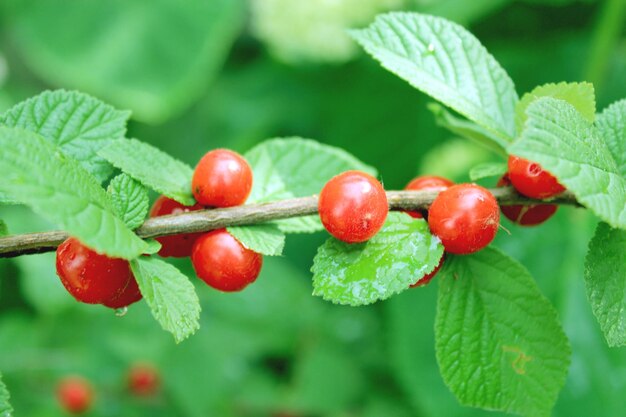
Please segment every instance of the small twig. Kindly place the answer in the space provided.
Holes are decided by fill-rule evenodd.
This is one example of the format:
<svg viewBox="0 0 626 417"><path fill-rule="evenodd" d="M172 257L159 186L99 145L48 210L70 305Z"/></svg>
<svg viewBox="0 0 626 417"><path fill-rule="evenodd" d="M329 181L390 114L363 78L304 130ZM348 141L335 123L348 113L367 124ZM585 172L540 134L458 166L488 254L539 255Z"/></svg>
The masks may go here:
<svg viewBox="0 0 626 417"><path fill-rule="evenodd" d="M148 219L135 231L140 238L151 238L182 233L201 232L232 226L256 224L282 219L317 214L317 195L287 200L227 208L196 211ZM54 251L58 245L68 238L68 234L62 230L9 236L0 238L0 258ZM412 210L427 209L439 192L433 191L387 191L390 210ZM518 194L510 187L490 189L501 205L530 204L552 204L580 206L572 194L567 192L554 199L547 201L529 199Z"/></svg>

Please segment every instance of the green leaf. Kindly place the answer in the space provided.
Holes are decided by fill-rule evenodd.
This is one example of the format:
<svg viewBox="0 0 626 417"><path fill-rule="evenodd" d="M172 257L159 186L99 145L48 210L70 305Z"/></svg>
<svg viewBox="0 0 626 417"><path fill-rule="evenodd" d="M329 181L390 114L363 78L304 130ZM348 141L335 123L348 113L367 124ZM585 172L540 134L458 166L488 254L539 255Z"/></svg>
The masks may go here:
<svg viewBox="0 0 626 417"><path fill-rule="evenodd" d="M133 139L114 142L99 152L102 157L121 170L146 186L187 206L195 204L191 189L192 168L162 151L146 143Z"/></svg>
<svg viewBox="0 0 626 417"><path fill-rule="evenodd" d="M243 244L243 246L255 252L270 256L278 256L282 254L285 242L285 234L274 224L257 224L255 225L228 227L227 231Z"/></svg>
<svg viewBox="0 0 626 417"><path fill-rule="evenodd" d="M177 344L193 334L199 327L199 318L201 309L198 298L193 285L185 275L172 265L158 259L141 257L131 261L131 267L143 296L151 310L153 315L165 330L172 333Z"/></svg>
<svg viewBox="0 0 626 417"><path fill-rule="evenodd" d="M486 148L503 156L507 156L506 149L508 142L503 140L489 131L472 122L454 116L442 106L437 103L430 103L427 107L435 116L435 120L438 125L445 128L456 135L473 141Z"/></svg>
<svg viewBox="0 0 626 417"><path fill-rule="evenodd" d="M0 373L0 417L8 417L12 416L13 410L9 402L10 398L9 392L6 386L2 380L2 376Z"/></svg>
<svg viewBox="0 0 626 417"><path fill-rule="evenodd" d="M626 177L626 98L614 103L608 107L600 114L597 117L596 125L600 135L606 143L613 157L617 164L620 173L622 177Z"/></svg>
<svg viewBox="0 0 626 417"><path fill-rule="evenodd" d="M626 231L612 228L602 221L598 226L594 237L590 243L585 265L585 277L587 293L593 312L597 319L610 347L626 346Z"/></svg>
<svg viewBox="0 0 626 417"><path fill-rule="evenodd" d="M57 90L47 91L18 104L0 115L0 123L10 127L17 127L37 133L53 144L65 154L79 161L84 168L95 176L98 181L102 182L112 174L114 168L96 153L112 141L124 139L126 131L126 125L131 113L127 111L119 111L108 105L88 95L74 91Z"/></svg>
<svg viewBox="0 0 626 417"><path fill-rule="evenodd" d="M340 173L350 170L361 170L375 176L376 172L374 168L366 165L348 153L338 148L321 144L313 140L298 138L278 138L265 141L251 149L244 156L253 169L254 181L253 188L247 203L272 201L306 196L319 193L327 181ZM275 222L283 232L289 233L312 232L324 229L317 216L307 216L301 218L282 220Z"/></svg>
<svg viewBox="0 0 626 417"><path fill-rule="evenodd" d="M120 174L111 180L107 190L111 198L112 203L117 215L122 219L129 228L133 230L140 226L144 221L149 209L149 200L146 188L126 174Z"/></svg>
<svg viewBox="0 0 626 417"><path fill-rule="evenodd" d="M517 131L521 132L527 119L526 110L529 104L541 97L550 97L566 101L576 108L581 114L586 119L590 122L594 122L596 109L595 96L595 92L593 84L585 82L577 83L570 83L562 82L557 84L551 83L539 86L534 89L530 92L523 95L521 99L517 104L515 111L515 116Z"/></svg>
<svg viewBox="0 0 626 417"><path fill-rule="evenodd" d="M440 282L437 313L435 323L437 359L444 381L463 405L520 414L524 416L548 416L565 382L570 361L570 347L553 307L541 293L529 273L517 262L495 249L487 248L470 256L452 256L447 259Z"/></svg>
<svg viewBox="0 0 626 417"><path fill-rule="evenodd" d="M476 181L480 179L491 177L500 177L506 173L508 169L508 165L505 163L490 162L486 163L483 163L473 167L470 171L469 176L471 181Z"/></svg>
<svg viewBox="0 0 626 417"><path fill-rule="evenodd" d="M518 99L513 83L505 71L472 34L462 27L443 18L415 13L389 13L378 17L367 29L350 31L356 41L388 70L407 81L413 86L453 109L483 127L491 131L503 141L510 142L515 135L514 109Z"/></svg>
<svg viewBox="0 0 626 417"><path fill-rule="evenodd" d="M528 118L520 139L509 147L509 153L537 162L545 169L555 175L562 184L575 195L579 202L613 227L626 228L626 180L622 176L606 144L599 135L597 129L571 105L564 101L547 97L536 99L526 110Z"/></svg>
<svg viewBox="0 0 626 417"><path fill-rule="evenodd" d="M40 136L31 132L19 129L0 127L0 191L7 193L9 197L29 206L39 215L65 230L91 248L111 256L132 259L140 255L147 245L133 233L115 213L114 209L106 193L92 176L73 159L66 156L57 150L54 145Z"/></svg>
<svg viewBox="0 0 626 417"><path fill-rule="evenodd" d="M3 236L7 236L9 233L8 227L7 227L6 223L2 220L0 220L0 237Z"/></svg>
<svg viewBox="0 0 626 417"><path fill-rule="evenodd" d="M159 252L162 246L157 240L153 239L149 239L145 240L147 247L144 252L144 254L146 254L151 255L156 253Z"/></svg>
<svg viewBox="0 0 626 417"><path fill-rule="evenodd" d="M69 87L88 92L102 98L118 107L131 109L136 118L151 123L158 123L183 110L203 95L223 64L236 37L239 33L245 20L246 3L240 0L187 0L183 2L162 1L157 4L151 0L92 2L33 0L26 3L12 2L2 10L7 23L3 28L15 42L15 47L30 69L49 84Z"/></svg>
<svg viewBox="0 0 626 417"><path fill-rule="evenodd" d="M403 213L389 213L388 219L382 229L369 241L359 244L348 244L333 238L328 239L318 250L312 266L314 294L335 303L353 305L363 305L386 299L395 294L405 290L423 276L433 270L439 262L443 253L443 247L438 239L431 235L427 223L422 219L413 219Z"/></svg>

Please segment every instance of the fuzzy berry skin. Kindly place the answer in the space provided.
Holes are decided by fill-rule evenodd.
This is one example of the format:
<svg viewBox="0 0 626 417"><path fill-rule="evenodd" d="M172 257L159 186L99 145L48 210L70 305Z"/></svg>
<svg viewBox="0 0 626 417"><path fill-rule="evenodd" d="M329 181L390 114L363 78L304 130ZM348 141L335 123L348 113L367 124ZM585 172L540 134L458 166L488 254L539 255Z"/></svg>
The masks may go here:
<svg viewBox="0 0 626 417"><path fill-rule="evenodd" d="M538 225L546 221L556 213L558 205L540 204L536 205L524 205L502 206L501 209L502 213L510 220L515 223L522 226L533 226ZM510 186L510 181L506 173L497 183L497 187Z"/></svg>
<svg viewBox="0 0 626 417"><path fill-rule="evenodd" d="M438 264L434 269L433 271L428 274L425 275L416 282L414 284L410 285L410 288L413 288L427 285L435 276L439 271L443 265L444 261L445 255L442 255Z"/></svg>
<svg viewBox="0 0 626 417"><path fill-rule="evenodd" d="M499 224L499 208L496 199L486 188L473 184L459 184L442 191L434 200L429 210L429 225L432 233L440 238L446 252L457 254L468 254L473 253L487 246L494 238L497 232Z"/></svg>
<svg viewBox="0 0 626 417"><path fill-rule="evenodd" d="M113 258L98 253L87 247L74 238L69 238L57 248L56 257L56 270L64 286L73 297L79 301L90 304L100 304L118 298L131 280L134 280L128 260Z"/></svg>
<svg viewBox="0 0 626 417"><path fill-rule="evenodd" d="M435 190L442 191L448 188L455 183L443 177L436 176L432 176L428 175L426 176L420 176L413 179L405 188L405 190L420 191L431 190ZM424 218L423 213L416 211L404 211L409 215L414 218Z"/></svg>
<svg viewBox="0 0 626 417"><path fill-rule="evenodd" d="M102 301L102 304L107 307L115 309L126 307L142 299L142 296L135 278L133 275L128 282L126 286L119 295L109 300Z"/></svg>
<svg viewBox="0 0 626 417"><path fill-rule="evenodd" d="M348 171L334 177L325 184L319 196L318 209L321 221L328 232L336 238L348 243L355 243L367 241L371 238L382 228L388 213L388 204L386 194L380 182L370 175L359 171Z"/></svg>
<svg viewBox="0 0 626 417"><path fill-rule="evenodd" d="M511 183L519 193L528 197L538 199L544 199L553 197L565 191L565 187L561 185L555 177L545 170L538 164L516 156L510 155L508 161L508 175Z"/></svg>
<svg viewBox="0 0 626 417"><path fill-rule="evenodd" d="M74 376L64 378L60 381L57 387L57 398L62 408L69 413L74 414L81 414L89 410L93 404L94 398L93 390L89 381L81 377Z"/></svg>
<svg viewBox="0 0 626 417"><path fill-rule="evenodd" d="M133 365L130 369L128 375L128 388L133 395L140 396L150 396L154 394L159 390L160 384L160 376L158 370L153 366L149 364L138 363Z"/></svg>
<svg viewBox="0 0 626 417"><path fill-rule="evenodd" d="M224 292L233 292L240 291L256 280L261 270L263 261L262 255L246 248L223 228L205 234L196 240L192 252L191 259L196 274L211 287Z"/></svg>
<svg viewBox="0 0 626 417"><path fill-rule="evenodd" d="M192 179L192 192L198 203L204 206L215 207L229 207L243 204L251 192L253 180L253 175L251 167L245 159L237 153L226 149L218 149L209 152L202 157L195 169Z"/></svg>
<svg viewBox="0 0 626 417"><path fill-rule="evenodd" d="M171 257L180 258L190 256L193 245L196 239L202 235L202 233L191 233L160 237L155 238L162 246L158 253L162 257ZM193 211L201 210L205 207L199 204L191 206L185 206L176 201L165 196L160 196L154 203L150 211L149 217L157 217L167 215L178 214Z"/></svg>

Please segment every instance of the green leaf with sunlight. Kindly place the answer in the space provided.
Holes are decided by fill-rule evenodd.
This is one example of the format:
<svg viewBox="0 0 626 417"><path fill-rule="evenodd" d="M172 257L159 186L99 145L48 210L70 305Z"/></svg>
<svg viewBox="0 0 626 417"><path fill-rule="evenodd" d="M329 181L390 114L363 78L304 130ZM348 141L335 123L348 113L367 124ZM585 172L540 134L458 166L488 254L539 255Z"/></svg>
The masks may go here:
<svg viewBox="0 0 626 417"><path fill-rule="evenodd" d="M365 243L349 244L331 237L319 248L312 266L314 294L335 303L355 306L367 304L386 299L405 290L426 274L430 273L438 264L443 254L443 247L438 238L431 235L427 223L422 219L414 219L403 213L391 212L381 230L371 239Z"/></svg>
<svg viewBox="0 0 626 417"><path fill-rule="evenodd" d="M8 417L12 416L13 410L9 402L10 398L9 392L6 386L2 380L2 376L0 373L0 417Z"/></svg>
<svg viewBox="0 0 626 417"><path fill-rule="evenodd" d="M224 61L245 20L245 3L240 0L187 0L183 2L155 2L150 0L93 2L33 0L27 3L11 2L2 11L6 24L2 27L14 41L14 46L24 58L29 69L50 84L80 89L102 98L118 107L131 109L137 119L151 123L160 123L183 110L203 95Z"/></svg>
<svg viewBox="0 0 626 417"><path fill-rule="evenodd" d="M193 171L191 167L160 150L146 143L133 139L114 142L98 153L113 165L144 185L187 206L195 204L191 188L191 182Z"/></svg>
<svg viewBox="0 0 626 417"><path fill-rule="evenodd" d="M585 265L585 276L587 295L590 301L593 312L597 319L610 347L626 346L626 231L612 228L602 221L598 226L594 237L590 243Z"/></svg>
<svg viewBox="0 0 626 417"><path fill-rule="evenodd" d="M507 163L489 162L477 165L471 168L469 175L471 181L476 181L480 179L492 177L500 177L507 173L508 167Z"/></svg>
<svg viewBox="0 0 626 417"><path fill-rule="evenodd" d="M541 97L550 97L566 101L576 108L584 118L590 122L594 121L596 112L595 93L593 84L585 82L577 83L570 83L562 82L557 84L551 83L536 87L531 92L524 94L518 103L515 110L515 118L518 133L522 131L527 118L526 111L529 104Z"/></svg>
<svg viewBox="0 0 626 417"><path fill-rule="evenodd" d="M558 320L556 311L540 291L526 269L517 262L495 249L487 248L470 256L450 256L440 276L437 312L435 323L437 359L444 381L463 405L509 412L531 417L549 416L567 376L571 353L568 340Z"/></svg>
<svg viewBox="0 0 626 417"><path fill-rule="evenodd" d="M131 259L141 254L147 245L133 233L116 214L112 204L104 189L100 187L95 178L86 171L74 160L59 152L53 144L35 133L19 129L0 127L0 191L7 193L10 197L31 207L36 213L65 230L93 249L111 256Z"/></svg>
<svg viewBox="0 0 626 417"><path fill-rule="evenodd" d="M626 177L626 98L614 103L605 109L597 117L596 125L600 135L606 143L613 157L617 164L619 172L623 177Z"/></svg>
<svg viewBox="0 0 626 417"><path fill-rule="evenodd" d="M148 212L149 206L149 201L147 189L127 174L121 174L112 179L107 189L116 213L125 223L129 228L134 230L142 224Z"/></svg>
<svg viewBox="0 0 626 417"><path fill-rule="evenodd" d="M96 153L112 141L123 139L126 132L126 125L131 113L127 111L119 111L108 105L86 94L74 91L57 90L47 91L20 103L0 115L0 123L9 127L17 127L37 133L49 141L65 154L79 161L84 168L92 174L101 182L108 178L113 173L113 167Z"/></svg>
<svg viewBox="0 0 626 417"><path fill-rule="evenodd" d="M443 18L415 13L391 13L379 16L367 29L350 31L355 40L385 68L407 81L413 86L453 109L499 137L500 141L509 142L515 137L514 109L518 99L512 80L504 70L473 35L461 26Z"/></svg>
<svg viewBox="0 0 626 417"><path fill-rule="evenodd" d="M243 244L243 246L255 252L270 256L278 256L282 254L285 242L285 234L281 231L277 225L268 223L264 224L259 224L243 226L227 227L228 232Z"/></svg>
<svg viewBox="0 0 626 417"><path fill-rule="evenodd" d="M194 286L185 275L172 265L158 259L141 257L131 261L131 267L141 292L156 319L166 331L172 333L176 342L179 343L189 337L199 329L199 320L201 308Z"/></svg>
<svg viewBox="0 0 626 417"><path fill-rule="evenodd" d="M626 179L621 175L618 166L605 142L594 125L586 119L569 103L549 97L544 97L531 102L526 111L528 117L520 139L509 147L509 153L537 162L545 169L555 175L562 184L575 195L579 202L613 227L626 228Z"/></svg>
<svg viewBox="0 0 626 417"><path fill-rule="evenodd" d="M307 196L319 193L327 181L336 175L349 170L360 170L376 176L376 169L366 165L344 150L334 147L321 144L313 140L298 138L271 139L263 142L248 151L244 156L253 169L254 181L253 188L247 203L272 201ZM289 233L314 232L324 229L317 216L307 216L301 218L281 220L276 222L282 231Z"/></svg>

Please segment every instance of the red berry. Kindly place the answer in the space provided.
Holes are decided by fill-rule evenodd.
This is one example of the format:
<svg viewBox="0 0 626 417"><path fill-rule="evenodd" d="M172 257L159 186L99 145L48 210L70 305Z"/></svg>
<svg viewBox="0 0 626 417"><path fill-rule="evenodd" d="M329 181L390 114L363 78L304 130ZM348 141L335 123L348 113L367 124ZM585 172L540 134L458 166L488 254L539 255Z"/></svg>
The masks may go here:
<svg viewBox="0 0 626 417"><path fill-rule="evenodd" d="M76 376L63 378L59 383L57 389L57 399L64 410L73 414L79 414L84 412L91 408L93 401L93 390L89 382L84 378Z"/></svg>
<svg viewBox="0 0 626 417"><path fill-rule="evenodd" d="M437 176L431 176L427 175L425 176L420 176L413 179L405 188L405 190L421 191L428 190L437 190L442 191L455 184L453 182L445 178ZM422 213L417 211L407 211L405 212L414 218L422 218L424 217Z"/></svg>
<svg viewBox="0 0 626 417"><path fill-rule="evenodd" d="M192 189L195 199L204 206L217 207L229 207L243 204L249 195L252 188L253 176L251 168L245 159L237 153L226 149L218 149L209 152L202 157L195 169L192 180Z"/></svg>
<svg viewBox="0 0 626 417"><path fill-rule="evenodd" d="M129 284L129 282L134 280L128 260L113 258L98 253L87 247L74 238L69 238L57 248L56 263L57 273L68 292L79 301L91 304L101 304L118 298Z"/></svg>
<svg viewBox="0 0 626 417"><path fill-rule="evenodd" d="M142 299L142 296L135 278L133 275L128 282L126 286L119 295L109 300L105 300L102 304L107 307L115 309L126 307Z"/></svg>
<svg viewBox="0 0 626 417"><path fill-rule="evenodd" d="M445 255L442 255L438 264L434 269L433 271L428 274L425 275L420 279L416 282L414 284L410 285L410 288L416 288L414 287L424 286L428 284L440 270L442 266L444 261Z"/></svg>
<svg viewBox="0 0 626 417"><path fill-rule="evenodd" d="M128 374L128 389L134 394L138 396L148 396L152 395L158 391L160 384L160 377L157 369L153 365L138 363L131 367Z"/></svg>
<svg viewBox="0 0 626 417"><path fill-rule="evenodd" d="M522 205L502 206L501 211L507 218L513 222L523 226L532 226L540 224L549 219L556 211L558 207L557 205L543 204L535 204L531 205ZM497 183L497 187L507 186L511 184L506 173Z"/></svg>
<svg viewBox="0 0 626 417"><path fill-rule="evenodd" d="M337 239L350 243L364 242L373 237L382 228L388 213L388 204L385 191L379 181L370 175L359 171L348 171L334 177L325 184L319 196L318 209L321 220L327 231Z"/></svg>
<svg viewBox="0 0 626 417"><path fill-rule="evenodd" d="M429 225L432 233L440 238L446 251L455 254L467 254L475 252L487 246L495 237L499 223L499 209L496 199L486 188L473 184L459 184L442 191L434 200L429 210Z"/></svg>
<svg viewBox="0 0 626 417"><path fill-rule="evenodd" d="M552 197L562 193L565 189L552 174L546 171L538 164L516 156L510 155L508 162L508 175L511 183L518 192L528 197L538 199L544 199Z"/></svg>
<svg viewBox="0 0 626 417"><path fill-rule="evenodd" d="M241 290L256 280L260 272L263 261L262 255L246 248L224 229L218 229L205 234L198 239L194 245L191 257L193 265L197 275L210 286L218 290L226 292L233 292Z"/></svg>
<svg viewBox="0 0 626 417"><path fill-rule="evenodd" d="M203 233L191 233L187 234L182 234L155 238L160 242L162 246L158 253L161 257L174 257L178 258L190 256L193 244L197 238ZM160 196L153 205L150 211L150 217L156 217L193 211L201 210L205 207L199 204L191 206L185 206L172 199L165 196Z"/></svg>

